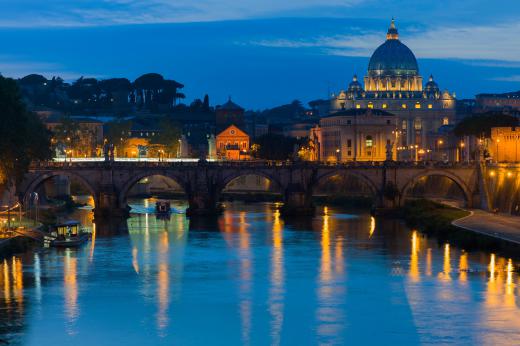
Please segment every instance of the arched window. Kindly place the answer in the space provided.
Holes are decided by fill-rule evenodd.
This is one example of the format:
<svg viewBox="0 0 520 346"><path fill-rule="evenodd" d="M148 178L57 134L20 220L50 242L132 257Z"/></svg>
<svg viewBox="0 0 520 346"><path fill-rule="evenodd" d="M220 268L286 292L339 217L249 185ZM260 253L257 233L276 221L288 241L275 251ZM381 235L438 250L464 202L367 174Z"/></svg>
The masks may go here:
<svg viewBox="0 0 520 346"><path fill-rule="evenodd" d="M442 124L445 125L449 125L449 119L448 117L444 117L443 120Z"/></svg>
<svg viewBox="0 0 520 346"><path fill-rule="evenodd" d="M366 147L368 148L372 148L373 144L373 137L369 135L370 136L366 136L365 143Z"/></svg>
<svg viewBox="0 0 520 346"><path fill-rule="evenodd" d="M415 130L421 130L422 128L422 123L421 118L415 118L414 121L414 126Z"/></svg>

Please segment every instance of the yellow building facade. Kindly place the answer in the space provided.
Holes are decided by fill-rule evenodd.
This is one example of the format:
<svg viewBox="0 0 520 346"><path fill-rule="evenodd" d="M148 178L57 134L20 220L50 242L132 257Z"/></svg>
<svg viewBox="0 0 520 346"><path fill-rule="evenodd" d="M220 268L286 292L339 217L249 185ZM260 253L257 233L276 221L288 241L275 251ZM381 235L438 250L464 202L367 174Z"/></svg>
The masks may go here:
<svg viewBox="0 0 520 346"><path fill-rule="evenodd" d="M520 156L520 128L502 127L496 127L491 129L491 138L487 146L489 154L495 162L519 162Z"/></svg>

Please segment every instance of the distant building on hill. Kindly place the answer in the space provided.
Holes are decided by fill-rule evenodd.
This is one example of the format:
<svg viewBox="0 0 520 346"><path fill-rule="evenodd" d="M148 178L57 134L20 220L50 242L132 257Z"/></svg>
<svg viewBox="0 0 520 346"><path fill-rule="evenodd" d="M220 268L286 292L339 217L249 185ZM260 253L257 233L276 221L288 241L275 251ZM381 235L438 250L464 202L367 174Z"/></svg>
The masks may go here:
<svg viewBox="0 0 520 346"><path fill-rule="evenodd" d="M496 110L500 111L503 110L507 110L520 111L520 90L515 92L506 93L498 94L480 94L476 95L476 103L479 109L483 111Z"/></svg>
<svg viewBox="0 0 520 346"><path fill-rule="evenodd" d="M230 97L228 101L222 105L216 107L215 112L217 131L221 131L231 125L234 125L238 127L243 128L244 124L244 109L240 106L233 102Z"/></svg>

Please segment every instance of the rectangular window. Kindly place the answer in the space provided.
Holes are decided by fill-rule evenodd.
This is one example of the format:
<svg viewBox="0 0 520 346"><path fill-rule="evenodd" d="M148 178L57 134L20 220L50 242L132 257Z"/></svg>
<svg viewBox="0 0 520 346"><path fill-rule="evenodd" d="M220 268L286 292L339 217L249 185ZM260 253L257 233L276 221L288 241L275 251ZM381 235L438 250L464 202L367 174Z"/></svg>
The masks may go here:
<svg viewBox="0 0 520 346"><path fill-rule="evenodd" d="M352 147L352 141L353 140L349 139L347 141L347 147Z"/></svg>

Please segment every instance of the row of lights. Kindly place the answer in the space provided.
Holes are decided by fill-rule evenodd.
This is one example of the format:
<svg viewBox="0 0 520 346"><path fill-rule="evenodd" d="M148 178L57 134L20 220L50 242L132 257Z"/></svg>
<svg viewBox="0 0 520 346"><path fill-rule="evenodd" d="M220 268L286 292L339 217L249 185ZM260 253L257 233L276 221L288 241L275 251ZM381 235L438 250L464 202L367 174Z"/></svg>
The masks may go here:
<svg viewBox="0 0 520 346"><path fill-rule="evenodd" d="M490 178L491 177L495 177L497 173L493 170L492 169L489 173ZM506 174L506 175L508 178L512 178L514 175L511 171L507 171Z"/></svg>
<svg viewBox="0 0 520 346"><path fill-rule="evenodd" d="M414 105L416 109L421 109L422 105L418 103ZM367 108L372 109L374 108L374 105L371 103L370 102L367 106ZM382 109L387 109L388 105L386 104L382 104ZM407 104L401 104L402 108L405 109L407 108ZM433 107L433 105L432 104L428 104L428 109L432 109ZM360 110L361 106L360 104L356 104L356 108Z"/></svg>

